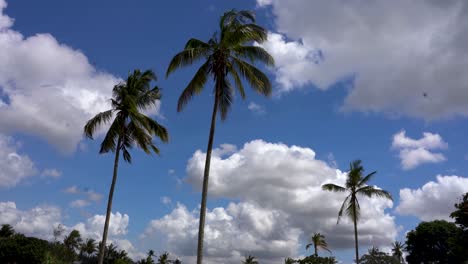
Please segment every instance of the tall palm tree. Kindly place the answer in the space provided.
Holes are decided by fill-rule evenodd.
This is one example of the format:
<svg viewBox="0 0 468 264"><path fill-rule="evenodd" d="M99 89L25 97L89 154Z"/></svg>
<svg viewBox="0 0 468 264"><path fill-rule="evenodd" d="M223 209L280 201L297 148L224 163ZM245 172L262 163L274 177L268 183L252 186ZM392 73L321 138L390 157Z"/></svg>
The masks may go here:
<svg viewBox="0 0 468 264"><path fill-rule="evenodd" d="M136 145L148 154L152 152L159 154L159 149L152 143L153 135L159 138L164 142L168 142L168 134L166 129L151 118L141 112L155 106L161 97L160 91L157 86L151 87L151 82L156 79L155 74L150 70L143 72L136 70L129 75L126 81L117 85L113 89L113 97L111 100L112 109L100 113L87 122L84 128L84 134L91 139L100 125L107 123L111 124L101 144L100 153L114 152L115 156L112 182L110 188L107 206L106 218L103 233L102 244L99 250L98 264L103 264L105 247L107 238L108 229L112 206L112 202L117 175L120 153L121 151L124 161L131 163L131 156L129 150Z"/></svg>
<svg viewBox="0 0 468 264"><path fill-rule="evenodd" d="M194 95L201 93L210 76L214 82L214 101L205 163L200 214L197 255L197 264L202 264L204 229L210 165L216 122L217 113L220 112L221 120L225 120L234 98L234 86L242 98L246 98L242 78L257 92L268 97L271 93L271 85L267 76L253 64L257 61L262 62L268 65L273 65L274 61L271 55L261 47L253 45L253 42L261 43L267 39L267 31L255 23L255 15L249 11L239 11L231 10L222 15L219 24L219 33L214 35L208 42L193 38L186 43L184 50L174 56L167 69L166 78L178 68L191 65L200 60L204 61L180 96L178 102L177 110L181 111Z"/></svg>
<svg viewBox="0 0 468 264"><path fill-rule="evenodd" d="M344 210L353 222L354 226L355 245L356 261L357 264L359 263L358 240L358 234L357 223L360 217L360 208L358 199L358 195L363 195L369 197L381 197L393 200L391 194L384 190L367 185L368 183L376 173L375 171L363 177L364 170L360 160L355 160L350 165L350 170L348 173L346 183L344 187L333 184L326 184L322 186L322 190L337 192L346 192L349 194L345 199L339 211L337 223L338 224Z"/></svg>
<svg viewBox="0 0 468 264"><path fill-rule="evenodd" d="M405 248L405 244L401 242L397 241L396 240L393 244L392 242L392 255L397 259L400 264L404 263L404 261L403 252Z"/></svg>
<svg viewBox="0 0 468 264"><path fill-rule="evenodd" d="M327 251L331 253L332 252L328 249L328 245L326 241L325 240L325 236L319 233L315 233L311 238L311 243L307 244L306 246L306 250L310 248L312 246L314 246L314 255L317 256L318 256L318 250L319 248Z"/></svg>
<svg viewBox="0 0 468 264"><path fill-rule="evenodd" d="M248 255L250 256L246 256L244 261L241 262L244 264L256 264L260 263L256 260L254 256Z"/></svg>
<svg viewBox="0 0 468 264"><path fill-rule="evenodd" d="M89 257L94 254L97 250L97 244L95 240L90 238L89 237L81 246L81 251L87 254L85 255L88 257Z"/></svg>

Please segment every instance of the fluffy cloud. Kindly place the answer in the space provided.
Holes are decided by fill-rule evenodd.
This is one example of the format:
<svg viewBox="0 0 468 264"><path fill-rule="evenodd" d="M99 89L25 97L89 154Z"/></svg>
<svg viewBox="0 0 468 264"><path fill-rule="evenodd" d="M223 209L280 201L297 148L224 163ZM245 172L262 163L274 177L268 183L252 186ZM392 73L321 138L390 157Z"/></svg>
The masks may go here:
<svg viewBox="0 0 468 264"><path fill-rule="evenodd" d="M0 134L0 187L12 187L16 185L21 181L28 177L34 176L38 172L34 163L27 155L21 154L18 153L19 143L16 142L10 137Z"/></svg>
<svg viewBox="0 0 468 264"><path fill-rule="evenodd" d="M443 141L442 137L438 134L433 134L427 132L423 133L423 137L417 140L410 138L406 136L406 132L403 130L393 136L392 147L394 149L399 149L399 157L401 161L402 168L406 170L412 169L422 164L427 163L439 163L446 160L444 154L431 152L430 150L439 149L444 149L448 148L448 144Z"/></svg>
<svg viewBox="0 0 468 264"><path fill-rule="evenodd" d="M90 202L99 202L102 198L102 194L98 193L91 189L86 188L84 189L79 188L75 185L69 187L64 190L63 191L70 194L80 195L85 197L87 199L79 199L74 201L69 205L72 207L81 207L86 206L90 204Z"/></svg>
<svg viewBox="0 0 468 264"><path fill-rule="evenodd" d="M436 182L431 181L427 183L420 188L416 189L409 189L407 188L400 190L400 203L396 209L397 212L403 215L413 215L424 221L428 221L440 219L450 220L449 215L455 210L454 205L462 195L468 191L468 178L459 176L441 176L439 175Z"/></svg>
<svg viewBox="0 0 468 264"><path fill-rule="evenodd" d="M262 259L265 263L273 263L277 260L295 253L299 245L300 229L289 227L286 220L287 216L282 212L260 208L259 206L249 203L231 203L225 208L219 207L207 212L205 236L205 247L207 251L205 257L211 263L237 263L246 254L250 254ZM177 255L186 256L194 255L196 247L199 210L189 211L185 206L178 204L177 208L167 215L160 219L151 221L143 237L154 236L163 236L167 241L168 249Z"/></svg>
<svg viewBox="0 0 468 264"><path fill-rule="evenodd" d="M76 208L80 208L88 206L90 204L89 201L81 199L76 199L78 200L75 200L70 203L70 207Z"/></svg>
<svg viewBox="0 0 468 264"><path fill-rule="evenodd" d="M255 103L256 102L250 102L248 106L248 109L252 112L256 114L257 114L261 115L266 113L266 111L264 107L260 105Z"/></svg>
<svg viewBox="0 0 468 264"><path fill-rule="evenodd" d="M73 152L82 137L82 127L87 120L97 113L108 108L112 87L120 80L112 75L95 69L89 62L86 56L81 52L58 42L51 34L41 34L25 37L20 33L11 29L14 20L2 13L7 4L4 0L0 0L0 68L5 69L0 72L0 127L3 132L12 133L16 131L36 135L41 137L64 152Z"/></svg>
<svg viewBox="0 0 468 264"><path fill-rule="evenodd" d="M62 175L61 171L60 171L56 169L45 169L41 174L41 176L45 177L58 178Z"/></svg>
<svg viewBox="0 0 468 264"><path fill-rule="evenodd" d="M54 239L53 234L53 230L63 222L63 217L60 208L53 206L45 205L37 206L29 210L21 210L17 208L15 202L7 201L9 202L0 202L0 224L10 224L18 232L29 236L33 236L48 240L50 241ZM122 239L122 236L127 234L128 230L129 218L127 214L116 213L111 213L109 232L109 243L113 243L128 252L131 257L139 258L144 255L138 251L128 240ZM104 215L94 215L84 222L80 222L72 226L66 226L62 225L65 231L64 235L75 229L79 231L83 238L92 238L97 240L101 240L105 217Z"/></svg>
<svg viewBox="0 0 468 264"><path fill-rule="evenodd" d="M351 223L346 217L336 226L337 213L346 195L321 191L321 185L331 182L344 185L346 174L329 166L326 162L316 159L314 150L297 146L289 146L279 143L270 143L260 140L255 140L245 144L242 149L237 150L234 146L226 144L213 151L210 175L210 196L240 200L240 203L232 203L225 208L216 208L210 211L211 219L223 219L207 221L208 238L209 260L215 263L221 255L238 263L241 256L252 253L248 248L255 248L255 254L264 261L277 262L287 256L294 256L303 243L313 232L321 232L327 237L330 247L337 249L351 248L353 244L353 231ZM362 218L359 224L360 240L362 246L374 245L379 246L390 245L397 233L393 217L383 211L393 206L391 201L379 199L369 199L362 197L360 203L362 210ZM197 227L197 213L188 211L185 207L179 206L170 214L151 222L149 230L156 230L169 238L166 246L175 250L179 247L177 254L185 256L194 255ZM185 180L197 189L201 189L202 177L205 155L202 151L196 151L187 164L187 176ZM254 247L245 247L246 240L250 243L250 238ZM279 248L270 247L273 240ZM245 238L242 243L237 240L239 236ZM181 225L183 230L177 230Z"/></svg>
<svg viewBox="0 0 468 264"><path fill-rule="evenodd" d="M270 33L268 41L263 45L276 59L276 73L277 81L280 85L280 92L285 92L312 84L321 89L327 89L337 82L344 81L352 87L344 103L344 109L382 112L431 119L447 117L458 115L468 116L468 105L466 101L468 97L468 75L462 73L468 66L468 54L467 49L468 23L465 18L468 13L468 2L463 0L443 1L426 0L408 1L404 0L386 1L343 1L339 0L321 1L300 0L296 1L274 0L257 0L258 6L269 6L274 14L277 33Z"/></svg>

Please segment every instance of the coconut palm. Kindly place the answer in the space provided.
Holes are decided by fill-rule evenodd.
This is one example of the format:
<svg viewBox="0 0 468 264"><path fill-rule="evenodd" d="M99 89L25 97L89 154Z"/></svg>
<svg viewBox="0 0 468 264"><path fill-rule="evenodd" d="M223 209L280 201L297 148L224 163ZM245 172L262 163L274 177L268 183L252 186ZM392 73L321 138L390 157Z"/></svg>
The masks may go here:
<svg viewBox="0 0 468 264"><path fill-rule="evenodd" d="M84 253L86 253L86 256L89 257L93 255L97 250L97 244L95 240L93 239L87 239L81 246L81 251Z"/></svg>
<svg viewBox="0 0 468 264"><path fill-rule="evenodd" d="M112 109L100 113L87 122L84 128L84 133L87 137L92 139L96 131L102 124L111 123L109 128L101 144L100 153L114 152L115 156L112 182L110 188L107 206L106 218L103 232L102 245L99 251L98 264L103 263L106 242L112 206L112 202L117 176L118 165L121 151L124 161L131 163L131 156L129 150L136 145L148 154L152 152L159 154L159 150L152 141L154 135L164 142L168 142L168 134L166 129L151 118L141 112L156 106L161 97L160 91L157 86L151 88L151 82L156 79L155 74L150 70L143 72L136 70L129 75L126 81L113 87L113 97L111 100Z"/></svg>
<svg viewBox="0 0 468 264"><path fill-rule="evenodd" d="M392 243L392 255L397 259L400 264L404 263L403 250L404 252L405 244L403 243L398 241L394 241L396 242Z"/></svg>
<svg viewBox="0 0 468 264"><path fill-rule="evenodd" d="M312 246L314 246L314 255L317 256L318 256L318 249L322 249L327 251L331 253L332 252L328 249L328 245L325 239L324 235L323 235L319 233L315 233L311 238L311 243L307 244L306 246L306 250L310 248Z"/></svg>
<svg viewBox="0 0 468 264"><path fill-rule="evenodd" d="M66 247L72 252L76 252L80 247L82 240L80 233L76 230L72 230L69 234L69 235L65 237L63 242Z"/></svg>
<svg viewBox="0 0 468 264"><path fill-rule="evenodd" d="M172 262L169 258L169 253L167 252L163 252L165 253L161 254L157 261L157 264L168 264Z"/></svg>
<svg viewBox="0 0 468 264"><path fill-rule="evenodd" d="M181 111L194 95L201 93L209 78L214 80L214 101L205 163L200 214L197 255L197 264L202 264L204 229L211 155L215 131L217 114L220 113L221 120L225 120L232 105L236 88L242 98L246 98L242 78L258 93L267 96L271 95L271 85L267 76L253 65L258 61L273 66L274 61L270 54L260 47L252 44L254 42L261 43L267 39L267 31L255 23L255 15L249 11L239 11L231 10L222 15L219 24L219 32L206 42L193 38L186 43L184 50L174 56L169 65L166 74L166 78L177 69L182 67L191 65L196 62L203 60L202 64L180 96L178 101L177 110Z"/></svg>
<svg viewBox="0 0 468 264"><path fill-rule="evenodd" d="M391 194L384 190L371 186L367 185L368 183L376 173L375 171L363 177L364 170L360 160L355 160L350 165L350 170L348 173L346 183L344 187L333 184L326 184L322 186L322 190L337 192L347 192L348 194L343 203L338 213L337 225L343 213L344 210L354 223L355 250L356 256L356 263L359 264L358 239L358 234L357 223L360 217L360 208L358 199L358 195L363 195L369 197L381 197L393 200Z"/></svg>
<svg viewBox="0 0 468 264"><path fill-rule="evenodd" d="M260 263L256 260L254 256L248 255L250 256L246 256L244 261L241 262L244 264L256 264Z"/></svg>

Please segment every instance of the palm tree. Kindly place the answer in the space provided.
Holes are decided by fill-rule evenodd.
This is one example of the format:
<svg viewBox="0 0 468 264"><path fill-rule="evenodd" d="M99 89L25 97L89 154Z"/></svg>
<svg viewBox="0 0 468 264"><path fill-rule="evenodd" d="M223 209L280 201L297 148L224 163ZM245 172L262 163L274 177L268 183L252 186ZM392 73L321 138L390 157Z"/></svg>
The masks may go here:
<svg viewBox="0 0 468 264"><path fill-rule="evenodd" d="M157 264L168 264L172 262L169 258L169 254L168 252L164 252L163 255L162 253L158 259Z"/></svg>
<svg viewBox="0 0 468 264"><path fill-rule="evenodd" d="M141 112L155 106L161 97L160 91L157 86L151 88L151 81L156 80L155 74L149 70L142 72L136 70L129 75L126 81L117 85L113 88L112 109L100 113L87 122L84 128L84 134L91 139L100 125L112 122L101 144L100 153L115 152L115 157L112 181L110 188L107 206L106 218L103 232L102 245L99 250L98 264L103 263L106 242L112 206L113 195L116 182L120 153L122 151L123 158L126 162L131 163L131 156L129 150L135 145L139 147L148 154L152 152L159 154L159 149L152 143L153 135L159 138L164 142L168 142L168 137L167 130L151 118Z"/></svg>
<svg viewBox="0 0 468 264"><path fill-rule="evenodd" d="M405 244L403 243L398 241L394 241L396 242L392 243L392 255L397 259L400 264L404 263L403 250L404 252Z"/></svg>
<svg viewBox="0 0 468 264"><path fill-rule="evenodd" d="M350 170L348 173L345 187L340 186L333 184L326 184L322 186L322 190L337 192L346 192L349 194L345 199L339 211L337 223L338 224L344 210L351 219L354 225L355 247L356 259L356 263L359 264L358 239L358 232L357 225L360 215L360 208L357 196L360 195L364 195L368 197L381 197L393 200L391 194L384 190L372 186L366 185L376 173L375 171L365 176L363 176L364 169L360 160L355 160L350 165Z"/></svg>
<svg viewBox="0 0 468 264"><path fill-rule="evenodd" d="M246 256L244 261L241 262L244 264L258 264L258 262L259 261L255 260L255 257L250 255L248 256Z"/></svg>
<svg viewBox="0 0 468 264"><path fill-rule="evenodd" d="M292 264L297 263L297 261L289 257L287 259L286 257L284 263L287 264Z"/></svg>
<svg viewBox="0 0 468 264"><path fill-rule="evenodd" d="M250 44L254 42L261 43L267 39L267 31L255 23L255 15L249 11L238 11L232 10L222 14L219 25L219 34L215 34L208 42L193 38L186 43L184 50L174 56L169 65L166 74L166 78L177 69L204 60L204 62L197 71L192 79L179 97L177 109L180 112L193 96L201 93L209 77L214 79L214 101L205 163L200 213L197 256L197 264L202 264L205 216L211 156L215 131L217 113L220 112L221 120L225 120L232 104L235 92L232 82L242 98L245 98L245 92L241 77L245 79L255 91L268 97L271 93L271 85L267 76L252 64L259 61L269 65L273 65L274 61L270 54L262 48Z"/></svg>
<svg viewBox="0 0 468 264"><path fill-rule="evenodd" d="M8 238L9 237L13 236L15 233L15 231L13 227L9 224L4 224L1 226L0 233L0 237Z"/></svg>
<svg viewBox="0 0 468 264"><path fill-rule="evenodd" d="M69 235L65 237L63 242L66 247L72 252L76 252L80 247L80 245L82 241L81 235L80 235L79 231L75 230L72 230Z"/></svg>
<svg viewBox="0 0 468 264"><path fill-rule="evenodd" d="M95 253L97 249L97 244L95 240L93 239L87 239L81 246L81 248L82 252L86 253L86 256L89 257Z"/></svg>
<svg viewBox="0 0 468 264"><path fill-rule="evenodd" d="M319 248L327 251L331 253L332 252L328 249L328 245L325 239L324 235L323 235L319 233L315 233L311 238L311 243L310 243L306 245L306 250L310 248L312 246L314 246L314 255L317 256L318 256L318 250Z"/></svg>

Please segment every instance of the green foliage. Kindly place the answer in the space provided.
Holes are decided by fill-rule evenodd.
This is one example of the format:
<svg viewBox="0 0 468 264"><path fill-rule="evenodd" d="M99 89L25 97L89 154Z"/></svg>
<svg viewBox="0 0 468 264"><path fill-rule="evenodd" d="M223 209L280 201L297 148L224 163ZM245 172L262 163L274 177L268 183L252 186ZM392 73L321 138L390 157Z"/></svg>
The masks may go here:
<svg viewBox="0 0 468 264"><path fill-rule="evenodd" d="M0 238L7 238L12 236L16 233L15 232L12 226L8 224L3 224L0 230Z"/></svg>
<svg viewBox="0 0 468 264"><path fill-rule="evenodd" d="M393 244L392 242L392 256L396 258L397 259L399 264L404 263L403 251L405 250L405 244L401 242L397 241L396 240Z"/></svg>
<svg viewBox="0 0 468 264"><path fill-rule="evenodd" d="M20 264L35 263L41 263L45 261L47 256L46 254L49 250L49 245L47 241L36 238L30 237L26 237L22 235L17 234L9 237L0 239L0 263L10 264L16 263Z"/></svg>
<svg viewBox="0 0 468 264"><path fill-rule="evenodd" d="M466 254L467 244L459 244L458 238L463 235L462 230L452 223L442 220L438 220L430 222L422 222L413 230L408 233L406 242L408 255L406 259L409 264L430 263L461 263L464 261L468 260Z"/></svg>
<svg viewBox="0 0 468 264"><path fill-rule="evenodd" d="M69 235L65 237L63 243L70 251L75 252L80 249L81 244L82 240L80 233L76 230L72 230Z"/></svg>
<svg viewBox="0 0 468 264"><path fill-rule="evenodd" d="M451 213L450 217L454 219L456 224L457 224L466 231L468 231L468 192L464 194L459 203L455 204L455 208L458 209Z"/></svg>
<svg viewBox="0 0 468 264"><path fill-rule="evenodd" d="M318 256L318 249L322 249L327 251L331 253L332 252L328 249L328 245L326 241L325 240L325 236L319 233L316 233L312 236L311 241L312 243L307 244L306 246L306 250L310 248L312 246L314 246L314 255L317 256Z"/></svg>
<svg viewBox="0 0 468 264"><path fill-rule="evenodd" d="M311 256L306 257L303 259L296 260L295 264L296 263L301 264L334 264L338 263L334 257L321 257L313 255Z"/></svg>
<svg viewBox="0 0 468 264"><path fill-rule="evenodd" d="M389 255L381 251L377 248L376 247L372 247L372 248L368 250L368 253L363 255L360 260L359 263L364 264L400 264L400 263L396 257L392 256Z"/></svg>

